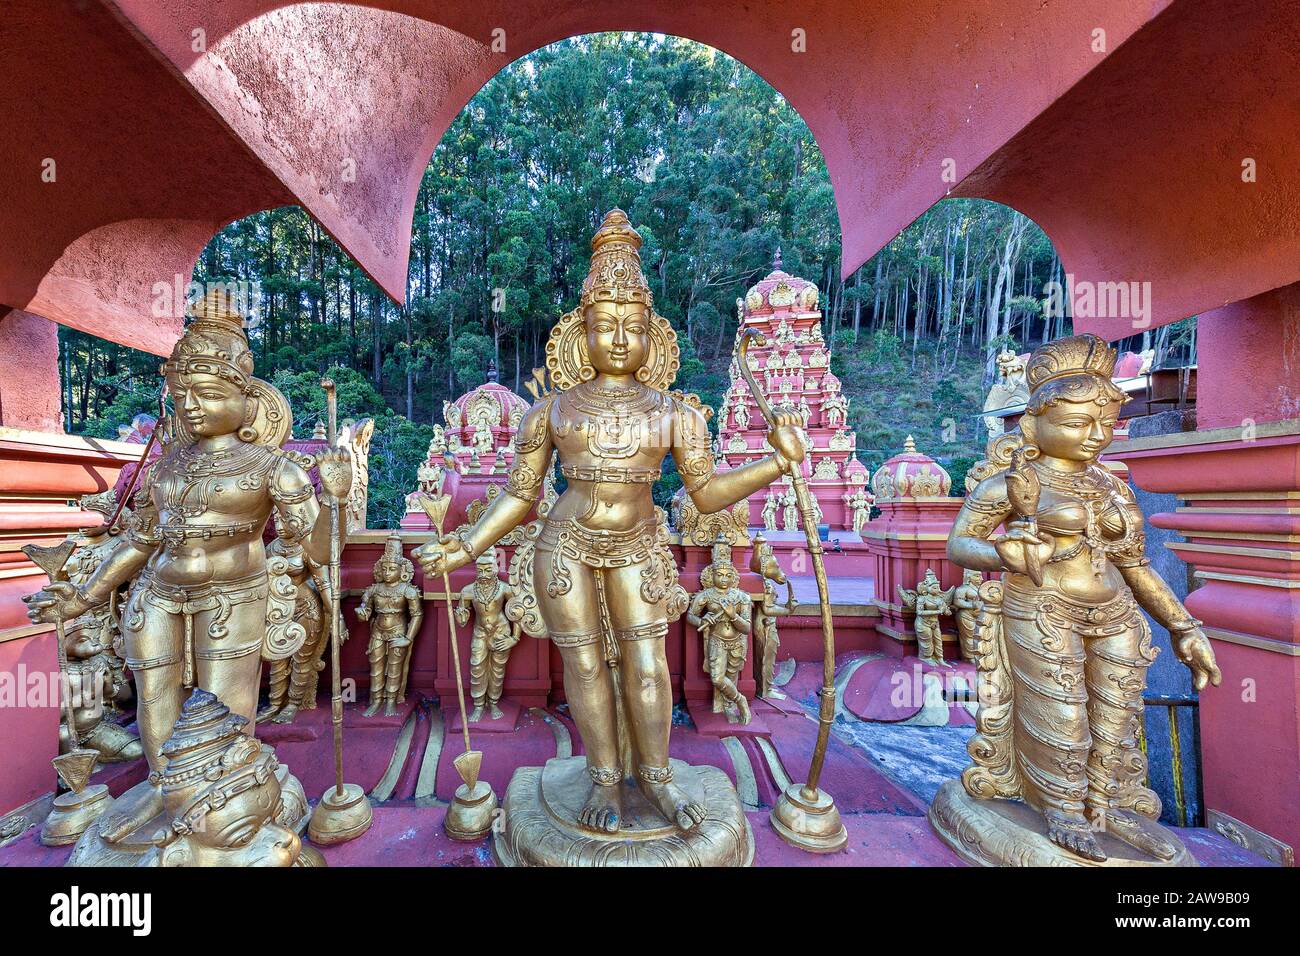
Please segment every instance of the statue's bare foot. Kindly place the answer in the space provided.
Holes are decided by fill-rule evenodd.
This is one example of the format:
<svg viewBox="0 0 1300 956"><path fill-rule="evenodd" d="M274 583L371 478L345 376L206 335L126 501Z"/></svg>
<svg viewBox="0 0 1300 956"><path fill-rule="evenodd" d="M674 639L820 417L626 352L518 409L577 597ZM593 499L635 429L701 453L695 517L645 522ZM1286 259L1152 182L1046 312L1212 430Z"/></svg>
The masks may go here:
<svg viewBox="0 0 1300 956"><path fill-rule="evenodd" d="M748 725L751 721L751 710L747 699L743 696L739 696L736 701L737 710L738 710L741 723Z"/></svg>
<svg viewBox="0 0 1300 956"><path fill-rule="evenodd" d="M370 704L363 713L363 717L370 717L375 715L379 710L383 701L375 698Z"/></svg>
<svg viewBox="0 0 1300 956"><path fill-rule="evenodd" d="M1110 833L1136 849L1162 860L1173 860L1178 854L1179 848L1158 829L1151 826L1144 826L1136 813L1127 810L1111 809L1106 813L1106 823Z"/></svg>
<svg viewBox="0 0 1300 956"><path fill-rule="evenodd" d="M298 707L292 703L285 706L283 710L271 720L276 724L287 724L293 721L297 713Z"/></svg>
<svg viewBox="0 0 1300 956"><path fill-rule="evenodd" d="M622 809L622 784L608 786L593 784L588 798L578 815L578 823L582 826L598 832L613 833L618 831L621 825Z"/></svg>
<svg viewBox="0 0 1300 956"><path fill-rule="evenodd" d="M115 800L112 806L98 820L100 836L109 843L116 843L146 823L163 810L163 802L160 787L143 785L133 788Z"/></svg>
<svg viewBox="0 0 1300 956"><path fill-rule="evenodd" d="M491 720L496 720L501 719L504 715L502 711L495 701L489 704L489 716Z"/></svg>
<svg viewBox="0 0 1300 956"><path fill-rule="evenodd" d="M780 700L788 699L788 696L778 689L773 686L764 696L769 699Z"/></svg>
<svg viewBox="0 0 1300 956"><path fill-rule="evenodd" d="M690 800L682 789L672 782L656 783L639 779L638 784L642 793L660 812L668 820L685 832L704 821L706 814L705 808Z"/></svg>
<svg viewBox="0 0 1300 956"><path fill-rule="evenodd" d="M482 719L483 711L483 707L480 705L475 705L468 718L470 723L474 723L479 721Z"/></svg>
<svg viewBox="0 0 1300 956"><path fill-rule="evenodd" d="M278 706L274 704L270 704L257 713L255 717L255 723L260 724L272 719L278 714Z"/></svg>
<svg viewBox="0 0 1300 956"><path fill-rule="evenodd" d="M396 716L397 714L396 706L395 702L390 700L387 703L384 709L384 716Z"/></svg>
<svg viewBox="0 0 1300 956"><path fill-rule="evenodd" d="M1068 813L1061 811L1048 811L1045 815L1048 826L1048 838L1062 848L1084 858L1099 862L1106 861L1106 856L1100 847L1090 823L1082 813Z"/></svg>

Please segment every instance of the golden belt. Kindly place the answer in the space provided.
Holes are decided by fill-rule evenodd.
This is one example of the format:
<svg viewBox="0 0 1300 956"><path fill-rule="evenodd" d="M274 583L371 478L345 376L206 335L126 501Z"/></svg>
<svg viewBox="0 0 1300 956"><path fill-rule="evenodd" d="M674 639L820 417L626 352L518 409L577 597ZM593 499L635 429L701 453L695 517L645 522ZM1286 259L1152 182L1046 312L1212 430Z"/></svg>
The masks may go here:
<svg viewBox="0 0 1300 956"><path fill-rule="evenodd" d="M253 521L222 525L191 525L185 524L159 525L157 529L159 538L166 544L178 544L190 540L208 540L221 537L234 537L256 531L261 523Z"/></svg>
<svg viewBox="0 0 1300 956"><path fill-rule="evenodd" d="M630 483L647 483L652 484L660 479L661 473L659 468L624 468L601 466L577 465L570 464L561 466L561 472L567 479L594 482Z"/></svg>
<svg viewBox="0 0 1300 956"><path fill-rule="evenodd" d="M1067 597L1055 589L1045 588L1026 592L1007 585L1004 591L1003 613L1010 617L1026 620L1035 620L1040 616L1070 626L1083 637L1101 637L1116 634L1133 625L1135 617L1141 620L1135 601L1130 592L1124 592L1101 604L1089 604Z"/></svg>
<svg viewBox="0 0 1300 956"><path fill-rule="evenodd" d="M576 559L592 568L616 568L629 566L645 559L654 549L656 542L657 522L656 518L645 518L630 529L622 530L592 529L573 519L547 519L538 538L538 549L552 551Z"/></svg>

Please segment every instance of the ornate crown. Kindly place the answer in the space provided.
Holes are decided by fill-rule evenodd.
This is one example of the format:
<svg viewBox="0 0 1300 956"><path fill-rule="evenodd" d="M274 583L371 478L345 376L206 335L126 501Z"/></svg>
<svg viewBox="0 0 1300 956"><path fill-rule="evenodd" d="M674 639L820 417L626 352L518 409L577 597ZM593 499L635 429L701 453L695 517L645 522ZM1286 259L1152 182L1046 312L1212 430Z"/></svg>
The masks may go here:
<svg viewBox="0 0 1300 956"><path fill-rule="evenodd" d="M600 227L591 241L592 253L589 272L582 285L580 303L583 307L599 301L644 303L649 308L652 304L652 296L649 285L642 271L639 250L643 239L631 225L627 216L621 209L615 208L606 214Z"/></svg>
<svg viewBox="0 0 1300 956"><path fill-rule="evenodd" d="M1091 375L1110 381L1118 355L1115 350L1099 337L1089 332L1047 343L1034 351L1027 364L1026 377L1031 390L1036 390L1049 381L1077 375Z"/></svg>
<svg viewBox="0 0 1300 956"><path fill-rule="evenodd" d="M386 538L383 556L381 560L392 560L400 563L404 558L401 536L399 532L393 532Z"/></svg>
<svg viewBox="0 0 1300 956"><path fill-rule="evenodd" d="M231 298L227 291L215 287L202 300L189 307L190 321L162 369L164 375L208 374L217 376L233 383L242 390L247 390L252 379L253 359L243 327L243 319L231 306Z"/></svg>

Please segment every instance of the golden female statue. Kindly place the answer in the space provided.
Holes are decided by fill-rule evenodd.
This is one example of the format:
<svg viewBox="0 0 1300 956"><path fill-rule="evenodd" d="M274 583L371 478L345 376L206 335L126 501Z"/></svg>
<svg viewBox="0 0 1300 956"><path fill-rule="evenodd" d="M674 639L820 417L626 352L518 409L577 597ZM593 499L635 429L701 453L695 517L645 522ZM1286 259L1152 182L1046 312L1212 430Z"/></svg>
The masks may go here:
<svg viewBox="0 0 1300 956"><path fill-rule="evenodd" d="M914 590L897 586L897 591L904 608L914 612L914 627L918 644L917 655L921 661L937 667L949 667L943 656L943 639L940 618L951 613L954 588L944 590L933 570L927 568L924 578Z"/></svg>
<svg viewBox="0 0 1300 956"><path fill-rule="evenodd" d="M983 583L976 636L981 684L976 736L968 746L975 764L938 793L929 815L940 835L962 855L974 861L1023 864L1109 862L1119 865L1190 862L1184 847L1156 822L1161 802L1144 784L1146 761L1138 740L1145 671L1157 654L1140 606L1171 633L1174 652L1192 671L1197 690L1221 680L1209 640L1146 558L1142 516L1128 486L1097 461L1109 443L1125 396L1111 381L1116 352L1094 335L1083 335L1050 342L1033 353L1026 370L1031 396L1018 430L991 441L989 473L968 496L948 540L949 559L966 568L1003 573L1003 580Z"/></svg>
<svg viewBox="0 0 1300 956"><path fill-rule="evenodd" d="M632 776L643 798L680 833L694 829L703 821L706 809L675 780L668 753L673 705L664 643L669 621L681 615L685 605L662 514L650 495L664 457L671 452L688 493L701 514L712 514L764 488L805 455L794 413L782 414L768 435L775 455L715 476L709 433L698 403L666 391L679 366L679 349L671 325L655 312L638 253L641 239L620 209L609 212L592 241L593 254L578 308L559 319L547 344L547 367L558 392L545 396L526 414L517 436L517 454L505 490L469 531L423 546L416 554L429 575L467 565L518 524L538 500L553 450L557 450L568 487L543 520L511 572L533 592L522 596L514 614L530 635L545 632L562 653L565 693L585 746L589 780L575 818L586 830L611 835L625 825L623 780Z"/></svg>
<svg viewBox="0 0 1300 956"><path fill-rule="evenodd" d="M397 706L405 700L411 653L423 618L423 604L420 592L410 583L414 574L413 562L403 556L400 533L394 532L387 537L384 553L373 567L374 582L363 593L357 612L359 620L370 623L370 641L366 652L371 665L369 704L363 716L374 716L382 708L385 716L397 715Z"/></svg>
<svg viewBox="0 0 1300 956"><path fill-rule="evenodd" d="M297 457L280 449L292 425L287 401L272 385L253 377L253 360L239 315L229 310L224 296L216 292L191 310L191 321L163 367L175 406L165 453L144 470L128 529L85 584L55 583L28 599L32 620L72 619L107 601L122 584L138 574L123 616L126 658L137 685L137 723L152 777L119 798L86 835L142 853L156 830L144 825L163 811L163 795L156 781L165 768L163 749L191 688L202 687L251 724L257 704L261 660L292 656L306 635L292 620L294 592L288 577L269 575L262 534L273 510L284 536L301 543L309 559L320 564L328 558L330 527L328 511L320 509L307 473ZM318 459L324 493L343 499L352 485L348 453L327 452Z"/></svg>
<svg viewBox="0 0 1300 956"><path fill-rule="evenodd" d="M772 545L759 533L754 538L750 569L763 577L763 596L753 602L753 618L752 631L758 662L756 668L758 697L785 700L786 696L775 684L775 661L780 645L777 618L793 614L797 606L792 585L777 561ZM779 603L775 585L782 584L787 587L787 602L783 605Z"/></svg>

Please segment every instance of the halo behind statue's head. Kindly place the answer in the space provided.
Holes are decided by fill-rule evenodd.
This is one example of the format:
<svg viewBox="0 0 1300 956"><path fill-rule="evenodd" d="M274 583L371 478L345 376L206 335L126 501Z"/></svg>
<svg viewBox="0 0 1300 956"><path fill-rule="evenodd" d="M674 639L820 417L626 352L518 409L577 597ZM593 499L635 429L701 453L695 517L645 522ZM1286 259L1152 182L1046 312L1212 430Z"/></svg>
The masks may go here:
<svg viewBox="0 0 1300 956"><path fill-rule="evenodd" d="M274 447L280 447L290 437L292 422L289 405L283 394L272 385L253 376L253 356L246 337L243 318L233 309L230 294L220 289L214 289L189 309L190 322L160 371L173 382L173 394L187 386L191 375L206 374L220 378L238 387L248 399L249 412L240 431L241 440ZM175 432L180 441L191 445L196 439L183 416L174 416Z"/></svg>
<svg viewBox="0 0 1300 956"><path fill-rule="evenodd" d="M1035 415L1060 402L1094 402L1099 405L1128 401L1128 395L1114 384L1112 378L1117 356L1116 350L1095 334L1086 333L1049 342L1033 352L1026 366L1026 379L1031 393L1026 412Z"/></svg>
<svg viewBox="0 0 1300 956"><path fill-rule="evenodd" d="M596 372L587 355L584 309L597 302L634 303L645 304L648 314L648 353L644 364L636 372L636 379L651 388L662 391L672 384L680 365L680 349L672 325L653 309L653 295L641 268L639 250L642 240L621 208L608 212L592 240L591 265L583 284L578 308L563 315L552 329L546 348L546 363L554 387L564 390L595 378Z"/></svg>

